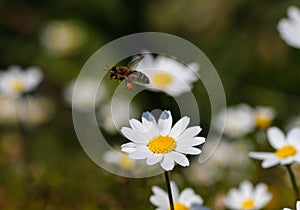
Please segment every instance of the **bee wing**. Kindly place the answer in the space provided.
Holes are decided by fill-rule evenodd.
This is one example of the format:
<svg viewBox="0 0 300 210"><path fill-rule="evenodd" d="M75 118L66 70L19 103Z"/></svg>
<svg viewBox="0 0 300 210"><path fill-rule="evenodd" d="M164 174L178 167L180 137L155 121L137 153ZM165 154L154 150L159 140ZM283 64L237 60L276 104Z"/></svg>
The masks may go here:
<svg viewBox="0 0 300 210"><path fill-rule="evenodd" d="M129 63L127 67L131 69L135 69L140 61L145 57L143 55L137 58L131 62Z"/></svg>
<svg viewBox="0 0 300 210"><path fill-rule="evenodd" d="M142 72L136 71L134 72L127 77L126 76L126 80L125 78L126 83L130 83L134 82L144 84L149 84L150 82L149 78L144 74Z"/></svg>

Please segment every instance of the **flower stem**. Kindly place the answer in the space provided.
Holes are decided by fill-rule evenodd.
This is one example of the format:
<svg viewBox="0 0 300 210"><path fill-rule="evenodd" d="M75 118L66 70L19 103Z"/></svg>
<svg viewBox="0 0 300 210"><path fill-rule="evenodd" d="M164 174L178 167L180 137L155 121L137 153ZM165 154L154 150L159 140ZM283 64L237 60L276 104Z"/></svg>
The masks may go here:
<svg viewBox="0 0 300 210"><path fill-rule="evenodd" d="M297 185L295 176L292 170L291 165L286 165L286 167L287 169L291 180L292 186L293 187L296 199L296 202L299 198L299 191Z"/></svg>
<svg viewBox="0 0 300 210"><path fill-rule="evenodd" d="M170 210L174 210L174 206L172 194L171 188L170 181L168 173L168 171L165 171L164 173L167 186L168 196L169 198Z"/></svg>

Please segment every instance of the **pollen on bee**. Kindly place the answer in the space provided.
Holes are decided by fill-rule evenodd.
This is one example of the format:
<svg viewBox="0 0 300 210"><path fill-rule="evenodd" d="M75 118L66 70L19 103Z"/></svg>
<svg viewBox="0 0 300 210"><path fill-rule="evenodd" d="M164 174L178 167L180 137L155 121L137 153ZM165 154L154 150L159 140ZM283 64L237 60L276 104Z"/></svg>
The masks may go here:
<svg viewBox="0 0 300 210"><path fill-rule="evenodd" d="M131 83L126 83L126 88L128 89L132 89L133 88L133 84Z"/></svg>

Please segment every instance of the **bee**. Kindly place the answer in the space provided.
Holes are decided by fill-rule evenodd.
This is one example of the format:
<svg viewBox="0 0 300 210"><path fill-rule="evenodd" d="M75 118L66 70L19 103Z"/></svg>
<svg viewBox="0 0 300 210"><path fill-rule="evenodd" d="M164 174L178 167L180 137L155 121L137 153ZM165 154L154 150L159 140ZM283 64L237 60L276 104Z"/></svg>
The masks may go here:
<svg viewBox="0 0 300 210"><path fill-rule="evenodd" d="M140 61L145 57L143 56L141 56L131 62L126 66L114 66L111 68L110 68L108 72L110 73L110 79L119 80L117 81L122 82L124 79L125 81L127 90L128 89L132 89L133 85L133 83L149 84L150 82L149 78L144 74L143 73L136 70L134 70L137 66Z"/></svg>

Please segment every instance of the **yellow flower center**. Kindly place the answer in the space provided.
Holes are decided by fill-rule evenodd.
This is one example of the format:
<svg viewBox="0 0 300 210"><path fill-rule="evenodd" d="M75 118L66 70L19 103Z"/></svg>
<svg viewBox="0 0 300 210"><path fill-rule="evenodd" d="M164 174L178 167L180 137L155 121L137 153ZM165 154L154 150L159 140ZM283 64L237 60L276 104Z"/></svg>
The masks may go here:
<svg viewBox="0 0 300 210"><path fill-rule="evenodd" d="M16 93L18 93L23 92L25 88L24 81L20 78L16 77L16 78L11 79L10 83L12 91Z"/></svg>
<svg viewBox="0 0 300 210"><path fill-rule="evenodd" d="M174 210L189 210L189 209L186 205L179 203L174 203ZM170 208L167 209L170 210Z"/></svg>
<svg viewBox="0 0 300 210"><path fill-rule="evenodd" d="M126 154L122 155L121 159L120 164L123 169L128 170L132 169L134 164L132 159L129 158L128 155L124 155Z"/></svg>
<svg viewBox="0 0 300 210"><path fill-rule="evenodd" d="M161 135L154 138L149 142L148 146L149 150L153 152L154 153L159 154L163 154L171 152L175 150L176 146L176 142L172 137L166 136L161 136Z"/></svg>
<svg viewBox="0 0 300 210"><path fill-rule="evenodd" d="M257 127L262 128L260 129L265 129L269 127L271 123L272 120L261 114L257 114L255 118L256 123Z"/></svg>
<svg viewBox="0 0 300 210"><path fill-rule="evenodd" d="M168 73L159 73L155 74L152 78L152 82L157 86L162 88L167 86L172 83L173 79L172 75Z"/></svg>
<svg viewBox="0 0 300 210"><path fill-rule="evenodd" d="M275 154L278 158L286 158L294 155L298 152L297 151L294 146L290 145L285 145L287 146L284 146L276 151Z"/></svg>
<svg viewBox="0 0 300 210"><path fill-rule="evenodd" d="M249 210L254 208L255 206L255 204L253 200L251 199L247 199L249 200L245 200L242 204L242 209L245 210Z"/></svg>

